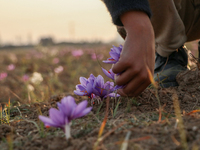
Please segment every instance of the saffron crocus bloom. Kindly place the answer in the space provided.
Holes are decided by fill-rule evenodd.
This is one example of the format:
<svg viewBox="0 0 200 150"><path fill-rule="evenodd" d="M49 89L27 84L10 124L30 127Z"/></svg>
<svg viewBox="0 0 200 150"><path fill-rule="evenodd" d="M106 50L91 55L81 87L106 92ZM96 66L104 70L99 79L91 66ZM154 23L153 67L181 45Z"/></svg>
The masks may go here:
<svg viewBox="0 0 200 150"><path fill-rule="evenodd" d="M22 80L25 82L29 80L29 76L26 74L22 76Z"/></svg>
<svg viewBox="0 0 200 150"><path fill-rule="evenodd" d="M65 133L67 139L71 138L70 137L70 122L74 119L82 117L89 113L91 111L92 107L88 107L87 109L87 104L88 104L87 100L83 101L77 105L75 102L75 99L71 96L66 96L68 97L64 97L61 101L61 103L57 103L59 110L52 108L49 111L49 117L47 117L40 115L39 118L45 125L47 127L51 126L52 127L57 127L63 129L63 130Z"/></svg>
<svg viewBox="0 0 200 150"><path fill-rule="evenodd" d="M74 92L76 95L83 96L87 96L91 98L91 94L93 93L93 85L96 78L92 73L88 79L84 77L80 77L80 79L79 79L81 84L76 85L76 90L74 90Z"/></svg>
<svg viewBox="0 0 200 150"><path fill-rule="evenodd" d="M109 82L108 80L105 84L104 82L104 79L100 74L95 80L93 87L93 93L98 96L102 99L108 97L106 96L113 97L120 96L119 94L113 93L116 89L117 90L114 86L114 82Z"/></svg>
<svg viewBox="0 0 200 150"><path fill-rule="evenodd" d="M9 70L10 71L15 69L15 65L14 64L10 64L9 66L8 64L7 70Z"/></svg>
<svg viewBox="0 0 200 150"><path fill-rule="evenodd" d="M58 59L60 58L54 58L52 62L55 64L58 64L60 60Z"/></svg>
<svg viewBox="0 0 200 150"><path fill-rule="evenodd" d="M2 72L1 74L0 72L0 80L2 80L6 78L7 77L7 73L6 72Z"/></svg>
<svg viewBox="0 0 200 150"><path fill-rule="evenodd" d="M83 51L81 49L79 50L74 50L71 52L74 57L79 57L83 55Z"/></svg>
<svg viewBox="0 0 200 150"><path fill-rule="evenodd" d="M102 70L106 76L112 79L113 81L114 79L114 75L115 75L112 70L111 68L108 72L106 69L102 68Z"/></svg>
<svg viewBox="0 0 200 150"><path fill-rule="evenodd" d="M102 54L98 54L98 56L96 53L92 53L91 56L91 57L93 60L100 59L100 61L103 57L103 55Z"/></svg>
<svg viewBox="0 0 200 150"><path fill-rule="evenodd" d="M105 63L114 64L118 62L120 57L120 56L123 46L121 45L118 47L113 46L113 48L111 48L111 51L109 53L111 57L106 60L102 61Z"/></svg>
<svg viewBox="0 0 200 150"><path fill-rule="evenodd" d="M111 68L109 71L108 71L103 68L102 69L105 75L113 80L114 80L114 78L115 74L113 72ZM114 91L118 89L122 89L126 86L123 85L123 86L116 85L114 89Z"/></svg>

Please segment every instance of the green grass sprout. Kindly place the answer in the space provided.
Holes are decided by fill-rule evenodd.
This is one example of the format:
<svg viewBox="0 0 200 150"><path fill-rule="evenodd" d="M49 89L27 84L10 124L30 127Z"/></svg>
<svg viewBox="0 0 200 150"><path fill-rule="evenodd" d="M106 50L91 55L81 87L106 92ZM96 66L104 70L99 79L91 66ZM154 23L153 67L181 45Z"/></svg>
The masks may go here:
<svg viewBox="0 0 200 150"><path fill-rule="evenodd" d="M113 113L113 118L115 118L119 105L121 102L121 96L118 100L118 101Z"/></svg>

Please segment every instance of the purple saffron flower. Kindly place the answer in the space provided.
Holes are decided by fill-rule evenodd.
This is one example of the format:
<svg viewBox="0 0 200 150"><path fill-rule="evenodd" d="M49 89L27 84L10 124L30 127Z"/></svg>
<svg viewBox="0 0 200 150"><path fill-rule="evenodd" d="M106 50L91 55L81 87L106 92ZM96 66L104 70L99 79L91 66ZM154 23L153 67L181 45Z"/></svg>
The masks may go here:
<svg viewBox="0 0 200 150"><path fill-rule="evenodd" d="M7 73L6 72L2 72L1 74L0 72L0 80L2 80L6 78L7 77Z"/></svg>
<svg viewBox="0 0 200 150"><path fill-rule="evenodd" d="M117 95L114 93L113 93L114 91L118 89L119 88L114 87L114 82L109 82L108 80L105 84L104 82L104 78L100 75L97 77L95 77L92 73L88 79L87 79L83 77L80 77L80 80L81 84L77 85L76 86L76 90L74 90L74 92L76 95L83 96L88 96L88 97L93 99L95 95L95 97L100 97L102 99L108 96L113 97L114 97ZM117 96L119 96L120 96L118 93Z"/></svg>
<svg viewBox="0 0 200 150"><path fill-rule="evenodd" d="M91 57L93 60L100 59L100 61L103 57L103 55L102 54L98 54L98 56L96 53L92 53L91 56Z"/></svg>
<svg viewBox="0 0 200 150"><path fill-rule="evenodd" d="M111 97L115 97L115 96L119 97L121 95L114 93L112 93L116 90L117 90L114 86L114 82L109 82L108 80L105 84L104 82L104 79L100 74L95 80L93 87L93 93L98 96L102 99L107 97L107 96Z"/></svg>
<svg viewBox="0 0 200 150"><path fill-rule="evenodd" d="M66 96L68 97L64 97L61 101L61 103L57 103L59 110L52 108L49 111L49 117L44 117L46 116L39 115L39 119L43 122L44 122L45 126L48 127L52 126L53 127L57 127L63 129L65 133L67 139L70 138L70 122L74 119L82 117L89 113L91 111L92 107L88 107L87 109L87 104L88 104L87 100L83 101L77 105L75 102L75 99L71 96Z"/></svg>
<svg viewBox="0 0 200 150"><path fill-rule="evenodd" d="M29 77L26 73L24 76L23 74L22 80L25 82L29 80Z"/></svg>
<svg viewBox="0 0 200 150"><path fill-rule="evenodd" d="M80 50L74 50L71 52L73 56L78 58L83 55L83 50L79 49Z"/></svg>
<svg viewBox="0 0 200 150"><path fill-rule="evenodd" d="M10 64L9 66L8 64L7 70L11 71L15 69L15 65L14 64Z"/></svg>
<svg viewBox="0 0 200 150"><path fill-rule="evenodd" d="M118 47L113 46L113 48L111 48L111 51L109 53L111 57L106 60L102 61L105 63L114 64L118 62L120 57L120 56L123 46L121 45Z"/></svg>
<svg viewBox="0 0 200 150"><path fill-rule="evenodd" d="M74 90L74 92L76 95L83 96L87 96L91 98L92 97L91 95L93 92L93 85L96 78L95 77L92 73L88 79L87 79L84 77L80 77L80 79L79 79L81 84L76 85L76 90Z"/></svg>
<svg viewBox="0 0 200 150"><path fill-rule="evenodd" d="M111 68L109 71L108 71L103 68L102 69L105 75L113 80L114 80L114 75L115 75L112 70ZM118 85L117 85L114 87L114 91L118 89L122 89L126 86L124 85L120 86ZM115 93L114 92L114 94L115 94Z"/></svg>
<svg viewBox="0 0 200 150"><path fill-rule="evenodd" d="M54 58L52 62L55 64L58 64L60 60L58 59L60 58Z"/></svg>
<svg viewBox="0 0 200 150"><path fill-rule="evenodd" d="M103 68L102 69L102 70L106 76L112 79L113 81L114 79L114 75L115 75L112 70L111 68L109 71L108 71Z"/></svg>

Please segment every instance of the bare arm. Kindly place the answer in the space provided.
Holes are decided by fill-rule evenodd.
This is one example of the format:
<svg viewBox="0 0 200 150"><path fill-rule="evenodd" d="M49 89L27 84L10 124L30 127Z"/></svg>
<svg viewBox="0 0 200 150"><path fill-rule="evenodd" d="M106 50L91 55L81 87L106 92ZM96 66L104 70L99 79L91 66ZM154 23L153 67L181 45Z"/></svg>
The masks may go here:
<svg viewBox="0 0 200 150"><path fill-rule="evenodd" d="M123 49L119 62L114 65L112 69L115 74L123 72L121 75L117 76L115 80L117 85L126 85L126 87L122 90L118 92L123 96L137 96L150 84L150 80L148 76L147 68L149 68L152 74L153 74L155 59L155 49L154 32L149 18L147 14L141 11L128 11L120 16L121 22L122 22L127 33L124 46Z"/></svg>

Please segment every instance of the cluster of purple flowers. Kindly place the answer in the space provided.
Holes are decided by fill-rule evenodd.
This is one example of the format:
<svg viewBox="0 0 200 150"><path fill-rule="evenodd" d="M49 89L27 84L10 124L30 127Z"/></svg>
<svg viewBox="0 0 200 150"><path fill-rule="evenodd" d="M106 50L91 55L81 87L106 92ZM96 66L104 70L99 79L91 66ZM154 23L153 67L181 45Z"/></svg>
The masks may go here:
<svg viewBox="0 0 200 150"><path fill-rule="evenodd" d="M81 84L76 85L76 90L74 90L74 92L76 95L83 96L87 96L92 99L97 98L97 97L101 99L102 100L107 97L116 97L121 96L115 92L118 89L123 88L123 86L114 86L114 82L109 82L111 81L104 82L104 78L100 75L99 74L96 78L92 73L88 79L84 77L80 77L80 82ZM111 57L106 60L102 61L105 63L114 64L118 62L120 57L121 52L123 47L121 45L118 47L113 46L113 47L109 53ZM106 69L102 68L102 70L106 76L113 80L115 75L112 71L112 69L111 68L108 72Z"/></svg>
<svg viewBox="0 0 200 150"><path fill-rule="evenodd" d="M120 95L113 92L120 88L123 88L123 86L114 86L114 82L109 82L111 81L104 82L104 78L100 75L99 74L96 78L92 73L88 79L84 77L80 77L80 82L81 84L76 85L76 90L74 90L74 92L76 95L83 96L88 96L89 98L100 97L102 101L102 99L108 97L106 96L113 97L120 96ZM113 47L109 53L111 57L104 61L103 62L105 63L114 64L118 62L120 57L121 52L123 47L121 45L118 47L113 46ZM112 71L112 69L111 68L108 72L106 69L102 68L102 70L106 76L112 79L113 81L115 75Z"/></svg>
<svg viewBox="0 0 200 150"><path fill-rule="evenodd" d="M39 115L39 119L44 123L46 127L50 127L49 126L61 128L65 133L67 139L70 138L70 124L71 120L81 117L87 114L91 111L92 107L87 108L87 104L88 104L87 100L83 101L77 105L74 98L70 96L69 96L62 99L61 103L57 103L58 109L52 108L49 111L49 118L44 116ZM121 96L115 92L118 88L123 88L123 86L114 86L114 82L110 82L110 81L105 82L103 77L99 74L96 78L92 73L89 77L90 78L80 77L80 84L76 85L76 90L74 90L74 94L81 96L87 96L92 99L97 98L102 100L107 97L116 97ZM122 49L122 48L121 44L119 47L115 47L111 48L111 52L109 53L111 57L104 61L102 62L106 63L115 64L119 60ZM102 69L102 70L106 76L107 76L113 80L115 75L112 71L112 68L108 71L103 68Z"/></svg>
<svg viewBox="0 0 200 150"><path fill-rule="evenodd" d="M119 96L119 95L113 92L118 89L114 86L114 82L107 81L105 84L104 79L101 75L98 75L96 78L92 73L88 79L84 77L80 77L80 82L81 84L76 85L76 90L74 90L74 92L76 95L83 96L88 96L89 98L100 97L102 99L107 97L108 96L112 97Z"/></svg>
<svg viewBox="0 0 200 150"><path fill-rule="evenodd" d="M109 52L109 53L111 57L106 60L103 61L104 63L113 64L117 63L119 61L120 57L123 47L121 44L119 47L112 46L114 47L110 49L112 50ZM102 70L106 76L112 79L113 81L114 79L115 74L113 72L111 68L109 71L108 71L103 68L102 69Z"/></svg>

